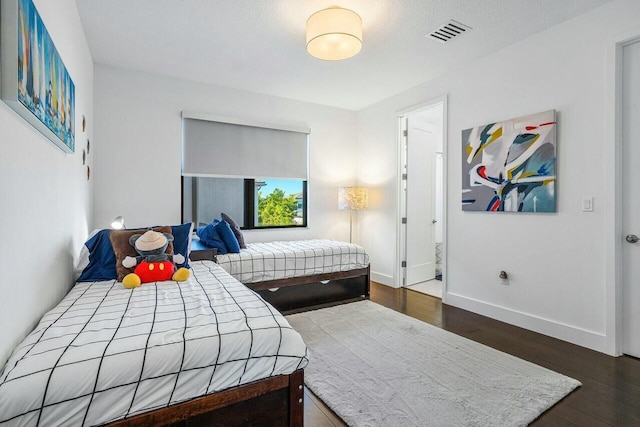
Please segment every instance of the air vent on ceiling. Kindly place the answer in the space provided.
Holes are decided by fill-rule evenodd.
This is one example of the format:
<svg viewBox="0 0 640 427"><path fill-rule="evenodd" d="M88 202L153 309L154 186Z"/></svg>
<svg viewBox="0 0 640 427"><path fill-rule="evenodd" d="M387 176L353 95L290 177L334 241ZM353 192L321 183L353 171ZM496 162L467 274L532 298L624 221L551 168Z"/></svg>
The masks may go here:
<svg viewBox="0 0 640 427"><path fill-rule="evenodd" d="M430 33L426 36L443 44L466 33L473 28L468 26L454 20L451 20L446 23Z"/></svg>

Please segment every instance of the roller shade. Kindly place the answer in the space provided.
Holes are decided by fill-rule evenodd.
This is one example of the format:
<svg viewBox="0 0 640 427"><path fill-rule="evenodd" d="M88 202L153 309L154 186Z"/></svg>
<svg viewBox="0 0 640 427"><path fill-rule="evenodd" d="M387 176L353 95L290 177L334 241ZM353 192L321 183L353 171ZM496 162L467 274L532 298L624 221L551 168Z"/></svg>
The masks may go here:
<svg viewBox="0 0 640 427"><path fill-rule="evenodd" d="M264 125L249 125L189 117L183 113L183 140L182 175L188 176L234 177L243 178L277 178L306 180L308 176L308 131L303 131L271 128Z"/></svg>

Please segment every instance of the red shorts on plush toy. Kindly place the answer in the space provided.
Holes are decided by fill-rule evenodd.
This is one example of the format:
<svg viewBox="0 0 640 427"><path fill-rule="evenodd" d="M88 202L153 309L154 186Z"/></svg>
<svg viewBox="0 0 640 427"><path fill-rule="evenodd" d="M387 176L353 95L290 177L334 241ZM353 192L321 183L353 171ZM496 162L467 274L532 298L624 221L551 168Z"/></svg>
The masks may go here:
<svg viewBox="0 0 640 427"><path fill-rule="evenodd" d="M173 262L167 261L150 263L145 261L143 261L135 267L134 273L138 275L142 283L171 280L174 273L174 266Z"/></svg>

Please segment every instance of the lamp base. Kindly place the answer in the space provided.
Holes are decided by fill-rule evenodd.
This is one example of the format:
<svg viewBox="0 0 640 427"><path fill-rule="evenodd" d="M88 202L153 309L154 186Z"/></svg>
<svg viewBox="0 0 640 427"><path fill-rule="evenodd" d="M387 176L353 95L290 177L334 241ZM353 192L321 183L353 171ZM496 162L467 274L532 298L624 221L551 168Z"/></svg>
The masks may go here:
<svg viewBox="0 0 640 427"><path fill-rule="evenodd" d="M352 226L353 210L350 210L350 236L349 243L352 243Z"/></svg>

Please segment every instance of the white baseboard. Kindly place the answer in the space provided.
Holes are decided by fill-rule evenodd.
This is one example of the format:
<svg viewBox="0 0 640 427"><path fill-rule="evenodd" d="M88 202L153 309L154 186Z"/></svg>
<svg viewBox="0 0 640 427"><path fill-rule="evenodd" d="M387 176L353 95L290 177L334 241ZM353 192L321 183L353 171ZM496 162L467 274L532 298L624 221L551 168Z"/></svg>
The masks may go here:
<svg viewBox="0 0 640 427"><path fill-rule="evenodd" d="M370 276L371 274L371 280L391 287L399 287L394 283L394 279L393 276L377 272L371 271Z"/></svg>
<svg viewBox="0 0 640 427"><path fill-rule="evenodd" d="M446 304L460 308L498 320L578 345L611 355L615 355L608 350L606 335L601 333L576 327L515 310L474 299L453 293L447 291L446 296Z"/></svg>

